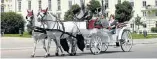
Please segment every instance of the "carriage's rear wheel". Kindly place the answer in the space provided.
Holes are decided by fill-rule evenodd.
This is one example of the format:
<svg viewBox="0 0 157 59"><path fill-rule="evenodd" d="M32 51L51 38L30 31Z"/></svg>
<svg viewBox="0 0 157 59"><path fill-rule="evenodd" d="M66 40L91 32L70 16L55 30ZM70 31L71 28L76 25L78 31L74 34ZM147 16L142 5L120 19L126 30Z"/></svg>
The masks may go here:
<svg viewBox="0 0 157 59"><path fill-rule="evenodd" d="M101 36L100 38L97 34L93 34L90 42L90 49L91 53L93 53L95 55L100 53L102 48L102 41Z"/></svg>
<svg viewBox="0 0 157 59"><path fill-rule="evenodd" d="M133 43L133 41L132 36L130 31L126 30L124 30L122 34L122 38L121 36L122 39L120 40L121 48L124 52L129 52L131 50Z"/></svg>

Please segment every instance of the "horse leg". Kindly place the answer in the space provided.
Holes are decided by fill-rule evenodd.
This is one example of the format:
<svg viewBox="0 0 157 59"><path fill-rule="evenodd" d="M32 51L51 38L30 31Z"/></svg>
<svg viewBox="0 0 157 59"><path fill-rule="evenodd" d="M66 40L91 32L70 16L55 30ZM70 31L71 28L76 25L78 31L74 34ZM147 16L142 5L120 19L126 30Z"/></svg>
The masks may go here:
<svg viewBox="0 0 157 59"><path fill-rule="evenodd" d="M64 53L60 43L60 39L57 40L58 45L58 49L59 47L62 54L60 55L63 56L64 56Z"/></svg>
<svg viewBox="0 0 157 59"><path fill-rule="evenodd" d="M47 51L48 56L50 56L50 52L49 51L51 43L51 39L48 39Z"/></svg>
<svg viewBox="0 0 157 59"><path fill-rule="evenodd" d="M55 55L58 56L59 56L58 52L59 52L57 41L55 38L54 41L56 45L56 50Z"/></svg>
<svg viewBox="0 0 157 59"><path fill-rule="evenodd" d="M47 57L48 55L48 50L46 48L45 43L45 39L42 39L43 49L44 49L46 53L44 57Z"/></svg>
<svg viewBox="0 0 157 59"><path fill-rule="evenodd" d="M76 48L77 50L76 46L76 42L77 40L73 38L74 39L70 39L72 40L72 45L71 43L72 47L71 45L72 50L71 48L71 54L69 55L73 56L76 55Z"/></svg>
<svg viewBox="0 0 157 59"><path fill-rule="evenodd" d="M34 57L36 49L37 40L34 41L34 46L33 53L32 53L31 57Z"/></svg>

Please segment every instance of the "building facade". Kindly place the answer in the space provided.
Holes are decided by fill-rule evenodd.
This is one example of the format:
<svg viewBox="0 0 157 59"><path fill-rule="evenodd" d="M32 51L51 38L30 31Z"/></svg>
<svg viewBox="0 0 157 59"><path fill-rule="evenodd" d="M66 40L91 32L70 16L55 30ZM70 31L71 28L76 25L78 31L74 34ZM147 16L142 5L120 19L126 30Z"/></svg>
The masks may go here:
<svg viewBox="0 0 157 59"><path fill-rule="evenodd" d="M24 19L27 13L27 10L33 10L33 11L36 15L37 13L40 9L46 9L48 6L48 9L49 11L55 13L53 14L57 14L58 17L62 20L64 20L64 15L67 10L74 4L77 4L81 6L81 1L83 1L83 2L85 5L86 6L91 0L1 0L1 12L6 12L11 11L16 12L23 15ZM152 27L157 27L157 0L103 0L104 3L103 4L106 5L106 10L105 12L107 16L107 20L109 16L109 15L114 14L115 14L115 5L119 3L122 3L124 1L128 1L132 4L134 12L134 16L132 18L130 22L130 26L133 28L131 29L135 31L137 30L137 26L135 24L135 17L137 17L137 15L141 17L141 20L142 22L147 24L147 26L146 26L149 32ZM98 0L101 4L102 4L102 0ZM140 30L144 27L140 26L141 29Z"/></svg>

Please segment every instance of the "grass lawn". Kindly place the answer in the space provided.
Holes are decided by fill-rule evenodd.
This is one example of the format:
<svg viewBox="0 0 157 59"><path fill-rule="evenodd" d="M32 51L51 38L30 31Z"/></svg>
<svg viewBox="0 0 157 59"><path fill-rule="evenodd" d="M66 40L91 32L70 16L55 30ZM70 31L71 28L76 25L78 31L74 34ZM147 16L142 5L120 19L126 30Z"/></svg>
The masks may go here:
<svg viewBox="0 0 157 59"><path fill-rule="evenodd" d="M4 37L21 37L27 38L31 38L31 35L28 34L28 32L24 32L23 35L24 36L20 36L20 34L4 34L3 38Z"/></svg>
<svg viewBox="0 0 157 59"><path fill-rule="evenodd" d="M146 38L142 35L144 34L139 34L133 33L132 35L133 39L146 39L153 38L157 38L157 34L148 34Z"/></svg>
<svg viewBox="0 0 157 59"><path fill-rule="evenodd" d="M148 34L146 38L142 35L144 34L140 34L132 33L133 40L134 39L146 39L153 38L157 38L157 34ZM18 37L31 38L31 35L28 34L28 32L24 32L23 36L20 36L20 34L4 34L3 38L4 37Z"/></svg>

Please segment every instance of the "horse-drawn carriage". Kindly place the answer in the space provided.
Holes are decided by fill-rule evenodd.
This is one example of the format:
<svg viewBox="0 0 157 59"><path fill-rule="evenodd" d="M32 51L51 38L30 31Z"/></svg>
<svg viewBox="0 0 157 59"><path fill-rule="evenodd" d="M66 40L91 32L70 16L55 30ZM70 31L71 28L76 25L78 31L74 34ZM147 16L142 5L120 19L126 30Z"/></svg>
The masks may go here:
<svg viewBox="0 0 157 59"><path fill-rule="evenodd" d="M45 57L49 56L49 50L52 38L56 44L56 51L55 55L58 55L59 50L59 48L62 53L62 55L64 55L63 50L70 54L71 55L76 55L77 46L82 52L84 49L85 48L90 49L90 51L94 54L98 54L102 51L106 51L108 47L111 42L115 42L116 44L116 46L120 46L121 47L123 51L130 51L130 50L132 47L133 42L131 34L129 29L126 23L119 23L116 27L116 29L115 34L112 34L109 29L103 28L104 27L97 25L93 25L98 21L96 20L89 20L93 17L92 16L88 16L88 13L86 13L80 18L74 17L74 21L69 24L71 25L69 25L65 22L60 21L60 19L58 19L56 15L52 14L52 13L47 11L47 9L45 10L41 10L37 15L37 19L33 19L32 17L32 20L40 21L43 27L43 28L38 27L34 26L33 27L34 32L37 32L44 33L44 34L36 36L35 39L42 36L45 37L40 39L44 39L43 43L46 38L47 40L48 38L48 42L47 47L45 47L45 43L42 44L44 44L44 48L46 52ZM81 23L84 23L85 28L81 29L82 25L80 25L81 22L76 22L76 20L79 21L77 20L85 21ZM33 58L35 54L35 50L32 55ZM71 52L69 52L69 49L71 49ZM75 11L72 12L76 13ZM46 26L46 27L44 26L45 24ZM28 17L31 15L27 16ZM83 20L88 20L86 21ZM39 31L36 31L37 30Z"/></svg>

